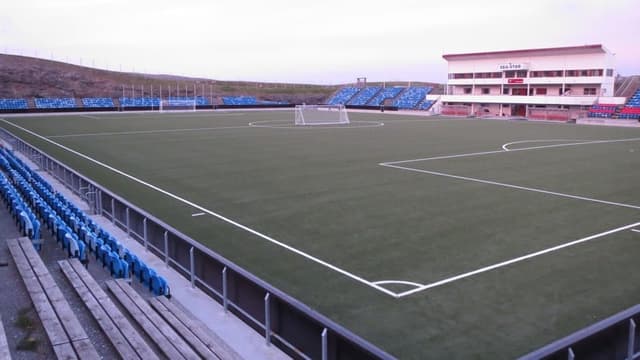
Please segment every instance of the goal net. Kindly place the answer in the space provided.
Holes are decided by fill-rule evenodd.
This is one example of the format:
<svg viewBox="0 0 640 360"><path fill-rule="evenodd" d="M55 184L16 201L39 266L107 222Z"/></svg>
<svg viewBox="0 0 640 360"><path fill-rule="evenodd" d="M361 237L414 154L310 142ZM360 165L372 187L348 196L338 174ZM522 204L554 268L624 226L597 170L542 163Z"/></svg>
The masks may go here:
<svg viewBox="0 0 640 360"><path fill-rule="evenodd" d="M297 105L295 109L295 125L320 125L343 124L348 124L350 123L347 111L344 105Z"/></svg>
<svg viewBox="0 0 640 360"><path fill-rule="evenodd" d="M161 99L159 106L159 112L176 111L196 111L196 99L174 98L169 98L167 99Z"/></svg>

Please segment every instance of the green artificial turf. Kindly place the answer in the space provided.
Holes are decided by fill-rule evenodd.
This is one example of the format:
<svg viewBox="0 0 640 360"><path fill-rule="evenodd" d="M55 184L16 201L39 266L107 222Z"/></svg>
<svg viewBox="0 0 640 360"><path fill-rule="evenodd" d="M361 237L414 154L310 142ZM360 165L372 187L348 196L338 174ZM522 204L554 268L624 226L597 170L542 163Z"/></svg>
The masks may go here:
<svg viewBox="0 0 640 360"><path fill-rule="evenodd" d="M351 113L352 126L332 128L315 127L293 128L293 111L248 111L221 113L72 115L8 118L9 121L231 219L370 282L390 280L427 284L640 221L640 140L557 147L398 163L403 169L379 165L387 162L502 150L504 143L517 142L511 149L589 141L640 138L640 129L466 119L445 119L371 113ZM391 296L209 215L192 217L199 210L124 177L1 121L0 125L265 280L302 301L399 358L515 358L638 302L640 295L638 263L640 233L627 230L399 298ZM413 289L411 285L389 284L384 287L396 293Z"/></svg>

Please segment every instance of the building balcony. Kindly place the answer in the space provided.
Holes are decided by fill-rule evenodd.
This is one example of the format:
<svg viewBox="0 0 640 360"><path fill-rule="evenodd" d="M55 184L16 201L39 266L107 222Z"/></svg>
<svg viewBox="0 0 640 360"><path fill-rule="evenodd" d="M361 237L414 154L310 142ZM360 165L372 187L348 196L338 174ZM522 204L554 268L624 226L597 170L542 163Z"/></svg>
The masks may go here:
<svg viewBox="0 0 640 360"><path fill-rule="evenodd" d="M550 105L583 106L591 106L597 101L603 103L620 105L624 104L626 99L623 97L609 97L587 96L554 96L550 95L524 96L502 95L442 95L439 101L446 102L457 103L510 104Z"/></svg>

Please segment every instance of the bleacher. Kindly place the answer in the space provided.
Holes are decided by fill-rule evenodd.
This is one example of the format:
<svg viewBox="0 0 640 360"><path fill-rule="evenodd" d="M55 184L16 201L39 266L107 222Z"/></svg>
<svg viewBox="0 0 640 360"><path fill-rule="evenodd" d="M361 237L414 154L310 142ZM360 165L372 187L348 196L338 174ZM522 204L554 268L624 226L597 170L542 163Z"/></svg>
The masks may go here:
<svg viewBox="0 0 640 360"><path fill-rule="evenodd" d="M614 104L593 104L589 111L588 116L594 118L612 118L614 113L616 112L617 106Z"/></svg>
<svg viewBox="0 0 640 360"><path fill-rule="evenodd" d="M183 103L187 101L195 101L197 107L198 106L203 106L210 105L210 104L209 100L205 97L201 96L197 96L195 97L169 97L167 100L170 102Z"/></svg>
<svg viewBox="0 0 640 360"><path fill-rule="evenodd" d="M374 106L379 106L383 104L384 100L394 98L400 94L404 89L404 87L386 87L380 92L371 99L368 104Z"/></svg>
<svg viewBox="0 0 640 360"><path fill-rule="evenodd" d="M28 108L28 104L26 99L10 98L3 98L1 99L0 100L0 110L15 110L26 109Z"/></svg>
<svg viewBox="0 0 640 360"><path fill-rule="evenodd" d="M377 87L366 87L361 90L347 102L347 105L354 105L359 106L367 104L371 99L374 96L381 90L381 87Z"/></svg>
<svg viewBox="0 0 640 360"><path fill-rule="evenodd" d="M640 89L638 89L628 100L618 115L618 118L623 119L640 119Z"/></svg>
<svg viewBox="0 0 640 360"><path fill-rule="evenodd" d="M418 109L421 110L429 110L433 104L434 102L435 101L428 100L424 100L423 102L419 104Z"/></svg>
<svg viewBox="0 0 640 360"><path fill-rule="evenodd" d="M83 107L88 108L111 108L115 107L114 103L112 98L82 98L82 101Z"/></svg>
<svg viewBox="0 0 640 360"><path fill-rule="evenodd" d="M225 105L257 105L258 101L255 97L251 96L225 96L227 97L222 97L223 103Z"/></svg>
<svg viewBox="0 0 640 360"><path fill-rule="evenodd" d="M41 109L55 109L76 108L76 102L74 98L34 98L36 108Z"/></svg>
<svg viewBox="0 0 640 360"><path fill-rule="evenodd" d="M432 89L431 87L409 87L394 101L393 105L398 107L400 109L415 109L418 104L423 101L425 97Z"/></svg>
<svg viewBox="0 0 640 360"><path fill-rule="evenodd" d="M160 97L137 97L133 98L129 97L119 97L120 106L124 108L129 107L160 107Z"/></svg>
<svg viewBox="0 0 640 360"><path fill-rule="evenodd" d="M45 224L57 241L70 257L75 257L84 262L88 261L89 253L93 253L96 259L116 278L129 278L132 274L152 292L157 295L169 295L170 291L166 280L121 244L117 240L61 194L54 191L53 187L37 173L33 171L9 151L0 147L0 191L22 233L30 238L36 248L40 249L40 220ZM9 174L10 179L1 173Z"/></svg>
<svg viewBox="0 0 640 360"><path fill-rule="evenodd" d="M354 95L360 91L360 88L352 87L344 87L337 92L328 102L328 104L332 105L336 105L341 104L343 105L347 103Z"/></svg>

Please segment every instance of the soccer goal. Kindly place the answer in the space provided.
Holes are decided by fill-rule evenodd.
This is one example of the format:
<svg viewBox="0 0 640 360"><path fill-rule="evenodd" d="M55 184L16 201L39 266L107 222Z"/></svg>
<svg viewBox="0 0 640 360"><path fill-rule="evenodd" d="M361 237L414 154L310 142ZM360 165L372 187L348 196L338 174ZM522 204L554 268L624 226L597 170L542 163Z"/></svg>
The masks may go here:
<svg viewBox="0 0 640 360"><path fill-rule="evenodd" d="M297 105L295 109L295 125L323 125L346 124L350 123L347 111L344 105Z"/></svg>
<svg viewBox="0 0 640 360"><path fill-rule="evenodd" d="M196 111L196 99L180 99L170 98L168 99L163 99L160 101L159 108L159 112L178 111Z"/></svg>

